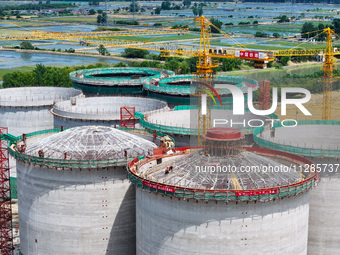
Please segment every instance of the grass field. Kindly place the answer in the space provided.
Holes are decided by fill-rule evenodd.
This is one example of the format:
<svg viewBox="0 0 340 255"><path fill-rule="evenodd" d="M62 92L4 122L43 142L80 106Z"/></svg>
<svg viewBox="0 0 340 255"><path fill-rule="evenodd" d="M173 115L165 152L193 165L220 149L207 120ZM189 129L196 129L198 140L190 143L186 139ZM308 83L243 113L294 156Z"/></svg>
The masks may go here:
<svg viewBox="0 0 340 255"><path fill-rule="evenodd" d="M26 72L31 71L36 67L34 66L24 66L20 67L11 69L1 69L0 67L0 80L2 80L2 79L5 74L13 72L18 71Z"/></svg>

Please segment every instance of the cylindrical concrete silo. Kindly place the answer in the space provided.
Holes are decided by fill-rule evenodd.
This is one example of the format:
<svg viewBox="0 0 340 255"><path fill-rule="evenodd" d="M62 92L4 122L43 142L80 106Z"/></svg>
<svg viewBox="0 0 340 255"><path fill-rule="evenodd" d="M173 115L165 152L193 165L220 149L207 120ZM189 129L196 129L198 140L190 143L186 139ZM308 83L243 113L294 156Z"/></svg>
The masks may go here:
<svg viewBox="0 0 340 255"><path fill-rule="evenodd" d="M55 104L52 110L52 114L54 115L54 127L59 128L62 126L67 128L72 127L90 125L113 126L121 126L121 107L134 107L135 111L147 114L160 110L168 110L167 103L159 100L136 97L90 97L88 98L83 98L65 101ZM131 109L126 108L127 110L122 109L125 113ZM135 121L138 127L138 120Z"/></svg>
<svg viewBox="0 0 340 255"><path fill-rule="evenodd" d="M64 255L69 254L135 254L135 189L129 182L126 175L126 162L135 157L152 154L156 144L131 134L109 127L95 127L85 126L70 129L60 132L56 130L45 131L29 134L25 140L26 148L24 152L17 150L14 144L9 151L17 159L18 183L19 217L20 243L21 251L23 255L38 254ZM25 141L20 141L17 145L19 149Z"/></svg>
<svg viewBox="0 0 340 255"><path fill-rule="evenodd" d="M145 129L156 130L160 132L169 134L175 139L177 147L183 147L192 145L197 143L198 125L198 113L197 107L184 105L182 106L177 106L171 111L166 110L155 111L148 114L136 114L139 118L139 122ZM211 121L212 119L211 127L224 127L241 129L246 136L247 143L250 144L254 143L253 138L252 130L259 126L272 122L270 121L278 117L274 114L267 116L259 116L252 113L245 107L245 115L233 115L233 107L228 105L224 105L222 106L213 106L211 114L212 114ZM215 118L219 120L219 122L214 123Z"/></svg>
<svg viewBox="0 0 340 255"><path fill-rule="evenodd" d="M198 86L197 82L198 82L195 75L190 74L188 75L180 75L165 77L162 79L150 77L143 79L143 85L144 89L147 93L147 96L167 101L170 106L181 105L188 105L193 103L192 95L194 94L194 89ZM255 80L242 77L236 77L224 75L218 75L211 80L211 86L218 91L219 96L223 104L231 104L233 101L230 90L226 89L223 85L232 85L241 89L244 94L244 99L247 99L248 88L250 88L254 91L258 89L258 82Z"/></svg>
<svg viewBox="0 0 340 255"><path fill-rule="evenodd" d="M78 96L82 94L80 90L76 90L72 88L46 87L23 87L19 88L14 88L2 89L0 93L0 127L8 127L9 133L15 136L21 135L24 133L31 133L40 130L53 128L53 116L50 111L54 103L73 97ZM10 157L11 176L16 178L15 161Z"/></svg>
<svg viewBox="0 0 340 255"><path fill-rule="evenodd" d="M297 127L295 122L285 123L288 127L284 127L279 123L276 122L273 129L265 128L259 128L254 131L254 136L256 143L263 147L270 148L303 156L313 161L316 165L316 170L320 175L320 183L317 189L311 192L310 203L309 233L308 240L308 255L331 254L335 254L339 253L340 247L340 206L339 208L340 200L340 146L340 121L312 120L298 121Z"/></svg>
<svg viewBox="0 0 340 255"><path fill-rule="evenodd" d="M300 173L293 168L301 164L312 164L307 159L290 154L264 149L240 147L239 140L243 138L239 131L221 128L209 130L205 138L210 141L203 149L181 148L163 155L149 159L135 160L129 163L128 174L131 182L137 186L136 193L137 254L233 254L237 255L248 254L307 254L307 244L309 201L309 194L308 190L316 185L318 178L316 173ZM270 171L270 167L275 170Z"/></svg>
<svg viewBox="0 0 340 255"><path fill-rule="evenodd" d="M143 94L143 79L159 79L175 75L172 71L154 68L119 67L121 68L100 68L74 71L69 74L70 80L73 82L74 88L81 89L86 95L96 95L100 94L104 95L113 94L130 94Z"/></svg>
<svg viewBox="0 0 340 255"><path fill-rule="evenodd" d="M8 127L9 133L16 136L22 135L24 133L29 133L45 129L49 129L53 128L53 117L50 111L53 105L57 102L81 95L81 91L71 88L49 87L24 87L20 88L16 88L2 89L0 95L0 126Z"/></svg>

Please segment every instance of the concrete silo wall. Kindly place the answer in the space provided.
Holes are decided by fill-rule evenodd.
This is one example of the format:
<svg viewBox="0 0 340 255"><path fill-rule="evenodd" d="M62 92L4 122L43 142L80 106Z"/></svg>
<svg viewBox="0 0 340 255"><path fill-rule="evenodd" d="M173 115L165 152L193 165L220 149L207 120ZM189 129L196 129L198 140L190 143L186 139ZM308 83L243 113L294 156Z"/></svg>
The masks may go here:
<svg viewBox="0 0 340 255"><path fill-rule="evenodd" d="M48 129L53 129L53 116L50 112L51 106L24 107L0 107L0 126L4 127L8 127L9 133L15 136L18 136L24 133L29 133L41 130Z"/></svg>
<svg viewBox="0 0 340 255"><path fill-rule="evenodd" d="M320 176L321 178L317 188L311 191L310 198L310 214L309 225L308 248L308 255L333 254L338 254L340 250L340 195L340 167L336 166L340 164L340 161L336 159L326 158L313 158L312 161L316 164L322 164L333 165L333 172L329 167L327 172L321 171Z"/></svg>
<svg viewBox="0 0 340 255"><path fill-rule="evenodd" d="M59 128L62 126L65 128L70 128L80 126L87 126L91 125L98 126L112 126L117 125L115 126L120 126L120 120L105 121L99 120L87 120L79 119L65 118L58 116L54 115L54 128Z"/></svg>
<svg viewBox="0 0 340 255"><path fill-rule="evenodd" d="M136 196L136 213L137 254L174 254L178 255L201 254L233 254L237 255L260 254L280 254L284 255L291 254L307 254L307 235L308 231L309 197L307 193L285 199L262 203L240 203L216 204L212 202L207 204L200 202L172 199L137 189Z"/></svg>
<svg viewBox="0 0 340 255"><path fill-rule="evenodd" d="M128 181L123 167L105 169L77 170L60 170L35 166L17 161L18 177L18 189L21 250L23 255L38 254L64 255L69 254L135 254L135 189Z"/></svg>

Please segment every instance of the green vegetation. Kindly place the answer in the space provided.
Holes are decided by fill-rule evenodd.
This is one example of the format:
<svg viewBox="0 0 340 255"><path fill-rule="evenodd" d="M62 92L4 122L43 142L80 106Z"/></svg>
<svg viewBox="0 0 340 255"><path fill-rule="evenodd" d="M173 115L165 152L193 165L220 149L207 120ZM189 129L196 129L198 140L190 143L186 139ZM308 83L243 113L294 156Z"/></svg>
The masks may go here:
<svg viewBox="0 0 340 255"><path fill-rule="evenodd" d="M314 37L315 40L318 41L324 41L326 37L326 34L324 33L318 32L314 32L318 30L323 30L325 27L323 23L319 23L318 26L316 26L311 22L307 22L303 24L301 31L301 37L306 39Z"/></svg>
<svg viewBox="0 0 340 255"><path fill-rule="evenodd" d="M132 2L129 7L129 11L133 13L134 11L135 13L139 11L139 6L137 2Z"/></svg>
<svg viewBox="0 0 340 255"><path fill-rule="evenodd" d="M290 22L289 18L285 15L283 15L276 18L278 19L277 23L279 23Z"/></svg>
<svg viewBox="0 0 340 255"><path fill-rule="evenodd" d="M70 3L56 3L50 4L52 3L46 4L41 3L37 4L31 4L13 5L8 5L0 6L0 12L2 11L21 10L39 10L37 11L44 9L59 9L63 8L74 7L74 4Z"/></svg>
<svg viewBox="0 0 340 255"><path fill-rule="evenodd" d="M18 67L14 69L10 68L11 69L0 69L0 80L2 80L4 75L7 74L12 73L18 71L23 72L27 72L31 71L36 67L32 66L21 66L23 67ZM1 88L1 84L0 86Z"/></svg>
<svg viewBox="0 0 340 255"><path fill-rule="evenodd" d="M97 23L101 25L103 25L107 23L107 19L108 19L107 15L104 11L102 14L98 14L97 19Z"/></svg>
<svg viewBox="0 0 340 255"><path fill-rule="evenodd" d="M261 37L268 38L269 36L269 34L262 32L257 31L254 35L256 37Z"/></svg>
<svg viewBox="0 0 340 255"><path fill-rule="evenodd" d="M116 22L115 20L115 24L124 25L139 25L139 22L136 20L117 20Z"/></svg>
<svg viewBox="0 0 340 255"><path fill-rule="evenodd" d="M96 13L97 12L93 9L90 9L88 14L91 15L95 15Z"/></svg>
<svg viewBox="0 0 340 255"><path fill-rule="evenodd" d="M105 48L103 44L100 44L98 48L97 49L99 54L102 55L109 55L109 53L106 48Z"/></svg>
<svg viewBox="0 0 340 255"><path fill-rule="evenodd" d="M34 48L34 46L30 43L32 42L26 41L25 41L20 44L20 48L23 49L33 50Z"/></svg>
<svg viewBox="0 0 340 255"><path fill-rule="evenodd" d="M122 54L122 57L131 58L144 58L147 54L148 56L148 52L147 50L139 49L126 48Z"/></svg>
<svg viewBox="0 0 340 255"><path fill-rule="evenodd" d="M217 19L213 18L212 17L210 21L214 26L211 25L210 28L211 26L211 32L214 33L220 33L221 28L223 24L223 22Z"/></svg>

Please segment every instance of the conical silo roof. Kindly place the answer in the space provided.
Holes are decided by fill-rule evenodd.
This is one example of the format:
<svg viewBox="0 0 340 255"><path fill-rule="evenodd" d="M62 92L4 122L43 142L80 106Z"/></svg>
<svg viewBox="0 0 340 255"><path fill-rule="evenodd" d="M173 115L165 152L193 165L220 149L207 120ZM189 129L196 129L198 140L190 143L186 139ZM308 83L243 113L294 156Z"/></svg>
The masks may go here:
<svg viewBox="0 0 340 255"><path fill-rule="evenodd" d="M95 160L116 159L137 157L146 154L152 154L153 149L157 147L156 144L132 134L110 127L98 126L82 126L65 130L65 131L46 137L28 146L25 153L32 156L39 156L39 151L42 150L45 158L56 159L83 160Z"/></svg>

